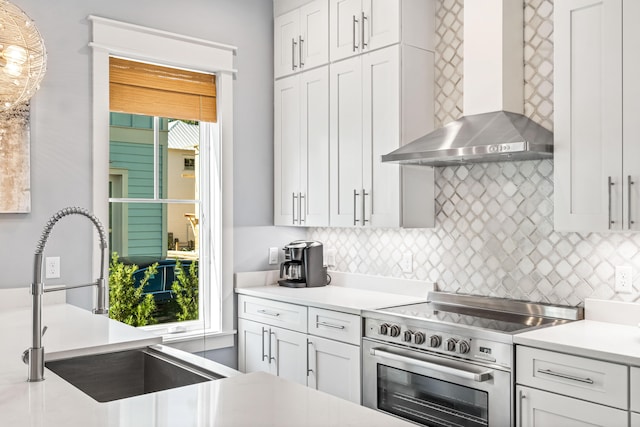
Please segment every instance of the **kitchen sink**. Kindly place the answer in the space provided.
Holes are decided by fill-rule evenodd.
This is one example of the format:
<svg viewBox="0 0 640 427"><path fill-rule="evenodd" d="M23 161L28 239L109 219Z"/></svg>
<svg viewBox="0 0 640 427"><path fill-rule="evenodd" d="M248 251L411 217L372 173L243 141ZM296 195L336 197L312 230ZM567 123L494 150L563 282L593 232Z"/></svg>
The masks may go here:
<svg viewBox="0 0 640 427"><path fill-rule="evenodd" d="M62 378L97 401L106 402L208 381L224 378L224 375L209 371L153 347L142 348L101 354L86 355L46 362L45 366Z"/></svg>

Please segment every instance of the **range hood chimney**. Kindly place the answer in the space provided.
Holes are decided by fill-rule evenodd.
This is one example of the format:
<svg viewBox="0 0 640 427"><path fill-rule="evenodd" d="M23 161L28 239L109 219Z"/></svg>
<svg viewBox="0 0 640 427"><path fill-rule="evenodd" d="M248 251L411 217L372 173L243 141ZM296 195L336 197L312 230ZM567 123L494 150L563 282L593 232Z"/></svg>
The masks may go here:
<svg viewBox="0 0 640 427"><path fill-rule="evenodd" d="M523 57L523 0L464 0L463 110L464 116L382 157L381 161L432 166L442 166L481 162L551 158L553 154L553 137L552 133L523 115L524 96Z"/></svg>

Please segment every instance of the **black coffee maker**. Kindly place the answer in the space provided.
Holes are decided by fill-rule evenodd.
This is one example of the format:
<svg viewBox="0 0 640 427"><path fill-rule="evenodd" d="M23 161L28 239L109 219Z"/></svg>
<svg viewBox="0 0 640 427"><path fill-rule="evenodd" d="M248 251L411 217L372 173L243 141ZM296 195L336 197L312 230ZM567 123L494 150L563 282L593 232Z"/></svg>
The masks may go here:
<svg viewBox="0 0 640 427"><path fill-rule="evenodd" d="M280 286L299 288L304 287L314 287L325 286L327 283L327 277L326 268L323 264L323 247L322 243L315 241L307 241L299 240L290 243L284 247L285 260L280 267L280 279L278 282Z"/></svg>

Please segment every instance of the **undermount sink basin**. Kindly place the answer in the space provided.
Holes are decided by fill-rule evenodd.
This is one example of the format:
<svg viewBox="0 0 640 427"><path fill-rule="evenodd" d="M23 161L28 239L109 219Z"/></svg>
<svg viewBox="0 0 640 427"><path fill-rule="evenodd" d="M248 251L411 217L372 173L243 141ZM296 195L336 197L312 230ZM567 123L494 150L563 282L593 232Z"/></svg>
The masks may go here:
<svg viewBox="0 0 640 427"><path fill-rule="evenodd" d="M101 354L87 355L46 362L45 366L62 378L94 399L99 402L106 402L208 381L224 378L223 375L207 371L203 369L150 347L137 349Z"/></svg>

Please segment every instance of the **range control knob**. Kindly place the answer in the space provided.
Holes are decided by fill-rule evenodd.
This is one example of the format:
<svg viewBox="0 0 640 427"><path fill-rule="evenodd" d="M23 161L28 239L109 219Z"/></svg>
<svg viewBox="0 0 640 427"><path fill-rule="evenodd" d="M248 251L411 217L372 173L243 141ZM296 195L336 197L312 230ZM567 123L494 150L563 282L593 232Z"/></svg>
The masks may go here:
<svg viewBox="0 0 640 427"><path fill-rule="evenodd" d="M405 342L411 342L412 340L413 332L409 330L407 330L403 332L402 340Z"/></svg>
<svg viewBox="0 0 640 427"><path fill-rule="evenodd" d="M399 336L401 332L401 328L397 325L393 324L395 325L391 325L390 329L390 333L391 337L397 337Z"/></svg>
<svg viewBox="0 0 640 427"><path fill-rule="evenodd" d="M454 338L448 338L445 343L445 347L447 351L452 351L452 352L456 350L456 344L458 340Z"/></svg>
<svg viewBox="0 0 640 427"><path fill-rule="evenodd" d="M431 335L429 338L429 346L433 348L437 348L441 346L442 341L441 337L438 335Z"/></svg>
<svg viewBox="0 0 640 427"><path fill-rule="evenodd" d="M414 343L420 345L424 343L425 341L425 334L422 332L416 332L414 335Z"/></svg>
<svg viewBox="0 0 640 427"><path fill-rule="evenodd" d="M389 327L390 325L386 323L383 323L379 325L378 329L378 333L381 335L388 335L389 331Z"/></svg>
<svg viewBox="0 0 640 427"><path fill-rule="evenodd" d="M468 341L464 340L460 340L457 344L457 352L461 354L464 354L469 353L470 349L470 345Z"/></svg>

